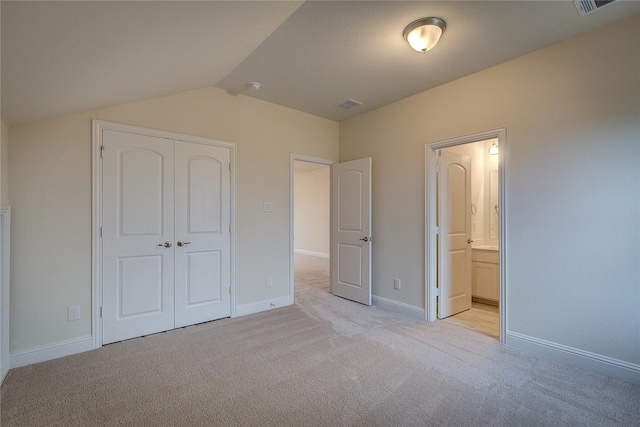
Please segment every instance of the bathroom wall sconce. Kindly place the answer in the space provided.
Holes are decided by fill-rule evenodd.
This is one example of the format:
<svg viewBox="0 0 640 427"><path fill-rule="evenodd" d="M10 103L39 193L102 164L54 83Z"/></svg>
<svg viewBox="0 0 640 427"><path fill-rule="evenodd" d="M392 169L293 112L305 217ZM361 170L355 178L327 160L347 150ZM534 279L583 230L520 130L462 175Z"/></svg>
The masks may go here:
<svg viewBox="0 0 640 427"><path fill-rule="evenodd" d="M488 151L490 155L497 155L498 153L498 147L495 141L494 141L490 147Z"/></svg>
<svg viewBox="0 0 640 427"><path fill-rule="evenodd" d="M418 52L423 53L431 49L436 45L446 28L446 24L444 20L434 17L428 17L419 19L413 22L406 27L403 33L404 37L413 49Z"/></svg>

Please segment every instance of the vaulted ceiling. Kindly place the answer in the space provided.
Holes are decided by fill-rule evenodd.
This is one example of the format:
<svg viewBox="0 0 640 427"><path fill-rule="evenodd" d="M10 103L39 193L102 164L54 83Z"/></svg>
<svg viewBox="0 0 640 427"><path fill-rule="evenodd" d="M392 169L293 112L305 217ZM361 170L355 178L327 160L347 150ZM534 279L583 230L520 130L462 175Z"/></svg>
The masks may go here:
<svg viewBox="0 0 640 427"><path fill-rule="evenodd" d="M1 1L1 116L8 124L16 124L212 86L340 121L639 13L640 1L618 1L581 18L572 1L306 1L213 1L195 2L45 1ZM425 54L414 53L403 38L402 31L412 20L433 15L444 19L448 26L437 47ZM350 98L363 104L348 111L335 106ZM261 82L260 91L249 91L248 82Z"/></svg>

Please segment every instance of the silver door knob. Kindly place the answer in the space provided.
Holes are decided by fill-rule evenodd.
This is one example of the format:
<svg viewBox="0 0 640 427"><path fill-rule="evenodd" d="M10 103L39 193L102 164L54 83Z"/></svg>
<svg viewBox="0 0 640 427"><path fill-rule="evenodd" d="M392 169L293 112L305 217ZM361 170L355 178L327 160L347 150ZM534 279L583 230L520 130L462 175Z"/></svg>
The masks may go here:
<svg viewBox="0 0 640 427"><path fill-rule="evenodd" d="M161 247L170 248L172 246L171 242L167 241L166 242L162 244L162 243L157 245L157 247Z"/></svg>
<svg viewBox="0 0 640 427"><path fill-rule="evenodd" d="M184 242L180 240L177 243L177 244L179 247L183 247L183 246L191 244L191 242Z"/></svg>

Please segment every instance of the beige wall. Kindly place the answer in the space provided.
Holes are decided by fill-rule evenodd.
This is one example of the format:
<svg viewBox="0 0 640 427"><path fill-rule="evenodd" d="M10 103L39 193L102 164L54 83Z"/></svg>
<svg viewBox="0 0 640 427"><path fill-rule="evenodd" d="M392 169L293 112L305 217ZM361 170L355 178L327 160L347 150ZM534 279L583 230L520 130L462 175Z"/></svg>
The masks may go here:
<svg viewBox="0 0 640 427"><path fill-rule="evenodd" d="M503 127L507 128L507 292L507 326L509 331L637 364L640 360L640 268L640 78L640 16L635 17L533 53L340 123L340 162L369 156L373 157L373 232L376 237L373 247L373 294L421 307L424 303L424 144ZM394 291L392 278L402 278L402 291Z"/></svg>
<svg viewBox="0 0 640 427"><path fill-rule="evenodd" d="M34 347L91 335L91 118L234 142L237 147L237 247L237 303L241 305L286 296L289 292L289 172L290 152L338 161L338 123L244 96L232 96L220 89L208 88L64 117L11 127L9 133L11 142L9 159L12 202L11 307L11 352L17 352ZM66 322L67 306L81 306L81 321ZM274 212L266 214L262 211L264 201L273 202ZM266 287L266 276L273 276L273 287Z"/></svg>
<svg viewBox="0 0 640 427"><path fill-rule="evenodd" d="M328 255L330 250L330 166L325 166L314 170L295 174L294 203L294 245L294 249Z"/></svg>

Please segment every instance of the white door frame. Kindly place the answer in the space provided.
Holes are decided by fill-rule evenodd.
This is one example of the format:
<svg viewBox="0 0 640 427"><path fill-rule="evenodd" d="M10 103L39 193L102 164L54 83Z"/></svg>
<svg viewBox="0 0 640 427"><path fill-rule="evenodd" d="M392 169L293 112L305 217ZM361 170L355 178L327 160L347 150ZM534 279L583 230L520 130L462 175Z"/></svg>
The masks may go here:
<svg viewBox="0 0 640 427"><path fill-rule="evenodd" d="M295 161L300 161L330 166L332 166L335 162L329 159L315 157L291 153L290 156L290 195L289 199L290 207L289 215L290 233L290 267L289 290L289 297L291 302L294 302L294 241L294 182L295 174L294 167Z"/></svg>
<svg viewBox="0 0 640 427"><path fill-rule="evenodd" d="M230 165L231 169L230 182L230 201L231 245L230 257L231 269L230 273L231 299L231 318L236 317L236 261L235 257L236 245L236 181L235 176L236 164L236 149L235 144L218 140L145 128L99 120L93 120L92 147L92 269L91 277L92 287L92 333L93 349L102 347L102 322L101 314L103 285L102 280L102 252L101 235L102 213L102 172L101 151L103 130L109 130L181 141L227 148L230 150Z"/></svg>
<svg viewBox="0 0 640 427"><path fill-rule="evenodd" d="M499 150L498 172L499 180L499 192L498 197L499 213L499 304L500 342L506 343L507 317L507 255L506 234L507 212L506 206L507 160L507 146L506 127L473 134L425 144L425 321L435 321L436 317L437 275L436 277L437 261L436 239L437 233L436 220L437 214L436 163L436 151L443 148L497 138Z"/></svg>
<svg viewBox="0 0 640 427"><path fill-rule="evenodd" d="M10 369L10 353L9 349L10 343L10 312L10 239L11 207L2 205L0 208L0 314L0 386Z"/></svg>

